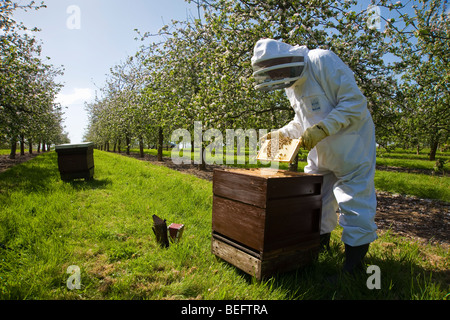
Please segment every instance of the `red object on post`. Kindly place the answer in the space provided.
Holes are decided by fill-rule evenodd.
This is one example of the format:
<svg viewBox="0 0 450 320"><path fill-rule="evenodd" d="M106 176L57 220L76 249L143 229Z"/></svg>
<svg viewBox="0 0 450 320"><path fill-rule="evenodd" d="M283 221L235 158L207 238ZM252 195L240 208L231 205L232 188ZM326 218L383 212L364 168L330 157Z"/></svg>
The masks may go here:
<svg viewBox="0 0 450 320"><path fill-rule="evenodd" d="M173 242L177 242L181 237L184 230L184 225L182 224L171 223L169 226L169 234Z"/></svg>

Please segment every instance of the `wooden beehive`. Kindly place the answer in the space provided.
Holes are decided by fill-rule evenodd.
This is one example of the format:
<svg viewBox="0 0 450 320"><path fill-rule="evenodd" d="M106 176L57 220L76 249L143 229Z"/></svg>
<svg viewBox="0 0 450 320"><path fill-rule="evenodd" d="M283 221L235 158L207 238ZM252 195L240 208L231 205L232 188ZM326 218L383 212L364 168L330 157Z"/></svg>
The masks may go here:
<svg viewBox="0 0 450 320"><path fill-rule="evenodd" d="M94 174L94 160L93 155L94 143L90 142L77 144L64 144L55 146L55 150L58 155L58 166L60 174L62 180L84 179L88 180L92 178Z"/></svg>
<svg viewBox="0 0 450 320"><path fill-rule="evenodd" d="M259 279L266 276L296 268L308 263L317 255L319 246L321 211L321 188L323 179L322 175L314 175L269 169L222 169L214 171L213 180L212 244L212 253Z"/></svg>

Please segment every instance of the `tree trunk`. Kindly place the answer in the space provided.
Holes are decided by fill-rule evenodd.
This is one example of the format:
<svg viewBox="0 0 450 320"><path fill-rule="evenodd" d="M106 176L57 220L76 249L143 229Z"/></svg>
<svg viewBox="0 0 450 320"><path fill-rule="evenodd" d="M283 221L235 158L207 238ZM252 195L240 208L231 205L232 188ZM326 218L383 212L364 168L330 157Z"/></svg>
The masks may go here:
<svg viewBox="0 0 450 320"><path fill-rule="evenodd" d="M30 139L28 140L29 144L29 154L32 154L33 152L32 140Z"/></svg>
<svg viewBox="0 0 450 320"><path fill-rule="evenodd" d="M9 158L11 159L15 159L16 153L16 149L17 147L16 142L17 142L15 138L12 138L11 141L11 148Z"/></svg>
<svg viewBox="0 0 450 320"><path fill-rule="evenodd" d="M431 141L430 147L431 147L429 158L429 160L433 161L436 160L436 154L438 146L438 141L439 141L438 137L433 137Z"/></svg>
<svg viewBox="0 0 450 320"><path fill-rule="evenodd" d="M37 148L37 152L40 153L41 149L41 145L40 141L38 141Z"/></svg>
<svg viewBox="0 0 450 320"><path fill-rule="evenodd" d="M120 144L121 146L121 141L119 138L118 143L118 151L119 155L121 151Z"/></svg>
<svg viewBox="0 0 450 320"><path fill-rule="evenodd" d="M126 138L126 142L127 146L126 153L128 156L130 153L130 142L131 144L130 139L130 138L127 134Z"/></svg>
<svg viewBox="0 0 450 320"><path fill-rule="evenodd" d="M204 157L205 149L203 143L201 143L200 146L200 162L198 166L198 169L201 170L206 170L206 163Z"/></svg>
<svg viewBox="0 0 450 320"><path fill-rule="evenodd" d="M195 151L194 139L192 139L191 144L191 161L194 159Z"/></svg>
<svg viewBox="0 0 450 320"><path fill-rule="evenodd" d="M158 148L157 155L158 161L163 161L163 131L162 127L159 127L158 138Z"/></svg>
<svg viewBox="0 0 450 320"><path fill-rule="evenodd" d="M25 155L25 146L24 137L22 134L20 137L20 154L21 156Z"/></svg>
<svg viewBox="0 0 450 320"><path fill-rule="evenodd" d="M42 142L42 152L46 152L46 143L44 142Z"/></svg>
<svg viewBox="0 0 450 320"><path fill-rule="evenodd" d="M139 141L140 157L143 158L144 156L144 144L143 139L144 138L140 137Z"/></svg>

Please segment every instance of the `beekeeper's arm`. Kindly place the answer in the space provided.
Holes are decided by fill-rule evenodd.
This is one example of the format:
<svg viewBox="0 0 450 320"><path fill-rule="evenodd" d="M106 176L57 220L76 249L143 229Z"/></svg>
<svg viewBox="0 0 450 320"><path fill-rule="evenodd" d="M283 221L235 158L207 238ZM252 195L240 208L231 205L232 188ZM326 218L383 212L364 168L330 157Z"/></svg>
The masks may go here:
<svg viewBox="0 0 450 320"><path fill-rule="evenodd" d="M297 115L298 114L295 114L294 119L291 121L286 125L280 129L278 131L282 133L285 136L289 137L293 139L296 139L302 135L303 131L304 131Z"/></svg>
<svg viewBox="0 0 450 320"><path fill-rule="evenodd" d="M273 132L271 132L259 139L263 141L266 139L271 139L275 134L279 134L280 136L278 137L282 138L283 136L288 137L292 139L296 139L302 135L303 131L303 130L299 120L297 116L297 114L295 114L294 119L286 125L283 127Z"/></svg>
<svg viewBox="0 0 450 320"><path fill-rule="evenodd" d="M328 99L333 103L334 107L327 117L315 125L305 130L305 132L302 136L302 146L308 149L312 149L316 144L329 135L332 135L347 127L353 122L361 121L367 117L368 112L366 99L356 84L353 73L350 69L337 55L330 51L320 50L310 56L310 63L313 73L325 92Z"/></svg>
<svg viewBox="0 0 450 320"><path fill-rule="evenodd" d="M310 57L312 69L314 74L321 85L328 99L330 99L334 106L333 110L321 122L330 136L347 127L351 124L365 119L368 115L367 103L366 99L360 90L357 85L352 71L337 55L330 51L320 50L318 54Z"/></svg>

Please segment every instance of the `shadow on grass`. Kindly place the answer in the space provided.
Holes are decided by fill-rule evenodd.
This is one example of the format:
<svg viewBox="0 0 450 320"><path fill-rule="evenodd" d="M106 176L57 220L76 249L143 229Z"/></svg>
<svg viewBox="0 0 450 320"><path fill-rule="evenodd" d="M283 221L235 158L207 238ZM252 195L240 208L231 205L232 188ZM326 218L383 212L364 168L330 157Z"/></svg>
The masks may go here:
<svg viewBox="0 0 450 320"><path fill-rule="evenodd" d="M55 157L53 154L42 154L26 162L10 168L0 174L0 193L9 191L22 190L28 193L35 192L45 192L50 189L51 181L54 181L59 175L57 168L54 167Z"/></svg>
<svg viewBox="0 0 450 320"><path fill-rule="evenodd" d="M70 184L75 190L79 190L100 189L104 188L108 185L112 184L112 183L111 179L98 179L94 178L88 180L80 179L65 181L65 183Z"/></svg>
<svg viewBox="0 0 450 320"><path fill-rule="evenodd" d="M27 193L39 192L43 193L48 192L55 187L55 182L60 182L61 180L57 162L57 154L54 152L53 152L40 155L26 162L10 168L0 174L0 196L16 190L21 190ZM66 183L70 184L74 189L79 190L98 189L103 188L112 183L111 179L96 179L94 175L94 178L90 180L71 180Z"/></svg>

